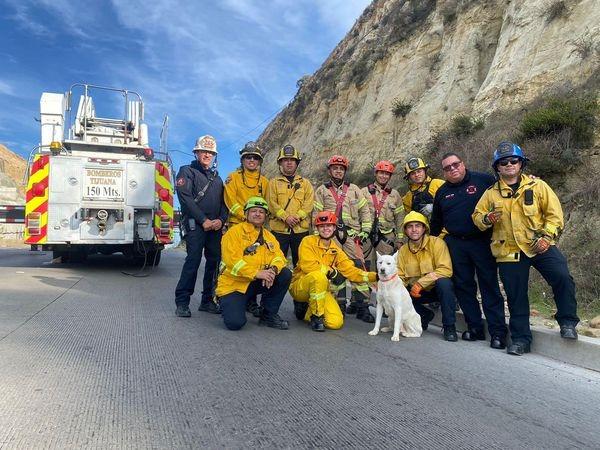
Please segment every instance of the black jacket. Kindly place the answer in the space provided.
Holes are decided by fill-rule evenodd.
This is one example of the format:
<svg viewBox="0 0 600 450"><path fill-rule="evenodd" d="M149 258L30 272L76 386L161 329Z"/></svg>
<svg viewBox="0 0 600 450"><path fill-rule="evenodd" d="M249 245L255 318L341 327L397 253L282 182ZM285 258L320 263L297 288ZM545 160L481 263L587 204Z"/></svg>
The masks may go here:
<svg viewBox="0 0 600 450"><path fill-rule="evenodd" d="M223 196L223 182L216 170L204 169L198 161L193 161L190 165L186 165L181 167L177 176L176 183L176 189L182 212L182 219L186 220L193 217L200 226L207 218L208 220L221 219L224 224L227 218L227 210L224 203ZM199 193L209 181L210 177L214 179L204 193L204 195L196 201L195 200Z"/></svg>
<svg viewBox="0 0 600 450"><path fill-rule="evenodd" d="M492 175L467 170L465 176L461 182L455 184L446 182L437 190L434 200L430 226L432 236L438 236L444 227L450 235L464 238L489 237L490 231L480 231L474 224L471 217L476 205L486 189L493 185L496 180Z"/></svg>

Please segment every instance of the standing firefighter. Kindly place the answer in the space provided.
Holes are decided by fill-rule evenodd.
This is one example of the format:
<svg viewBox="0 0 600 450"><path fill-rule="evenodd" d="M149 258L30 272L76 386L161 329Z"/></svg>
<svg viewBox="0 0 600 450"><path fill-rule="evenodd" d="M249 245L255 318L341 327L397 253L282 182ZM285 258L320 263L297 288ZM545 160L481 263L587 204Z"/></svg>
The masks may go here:
<svg viewBox="0 0 600 450"><path fill-rule="evenodd" d="M359 268L366 269L362 246L369 238L372 226L372 221L367 200L357 186L344 180L349 165L347 157L335 155L328 160L327 166L330 180L318 187L315 193L314 216L321 211L329 211L335 213L337 220L336 230L334 237L339 246L354 263ZM368 283L352 284L352 294L350 307L346 311L346 295L345 282L336 286L338 303L342 312L356 313L358 318L372 324L374 320L368 309L368 303L370 295Z"/></svg>
<svg viewBox="0 0 600 450"><path fill-rule="evenodd" d="M363 194L367 200L373 221L370 239L365 242L364 252L367 257L366 261L368 269L371 260L376 254L373 249L382 254L391 255L401 246L403 237L402 224L404 213L401 197L398 191L388 186L389 181L395 170L394 165L389 161L379 161L374 167L375 181L362 189Z"/></svg>
<svg viewBox="0 0 600 450"><path fill-rule="evenodd" d="M409 189L402 199L404 207L406 213L413 211L419 212L429 219L433 208L433 202L435 194L439 187L444 184L444 180L438 179L433 179L426 173L430 167L420 158L413 157L409 159L405 165L405 174L404 178L408 181Z"/></svg>
<svg viewBox="0 0 600 450"><path fill-rule="evenodd" d="M492 165L499 178L483 195L477 204L472 217L475 224L481 230L492 229L491 250L498 263L499 272L506 294L510 314L509 325L512 343L507 348L507 353L519 356L530 351L532 337L529 321L529 309L528 286L530 267L535 267L552 288L557 310L555 317L560 326L561 338L576 340L578 336L575 328L579 320L576 309L575 286L565 258L555 245L564 225L563 214L559 199L551 188L542 180L524 175L523 170L528 160L519 146L510 142L502 142L495 151Z"/></svg>
<svg viewBox="0 0 600 450"><path fill-rule="evenodd" d="M213 302L213 290L215 273L220 259L220 244L223 226L227 214L223 199L223 183L216 170L212 168L213 161L217 154L216 140L212 136L204 135L197 140L193 152L196 158L191 164L182 166L177 176L176 189L182 211L181 226L187 254L175 292L176 315L180 317L190 317L189 303L195 287L198 272L203 252L206 259L203 281L203 290L199 310L214 313L219 313L217 305Z"/></svg>
<svg viewBox="0 0 600 450"><path fill-rule="evenodd" d="M310 321L311 328L315 331L323 331L327 328L332 329L340 329L343 325L343 315L338 304L330 292L329 285L341 275L354 282L376 282L377 275L373 272L367 272L356 267L353 262L332 239L337 227L337 219L334 213L327 211L322 211L317 214L313 223L319 234L305 237L300 244L300 260L293 273L292 282L290 286L290 293L294 300L294 311L298 320Z"/></svg>
<svg viewBox="0 0 600 450"><path fill-rule="evenodd" d="M250 197L254 196L265 197L267 193L268 179L261 174L261 166L263 158L262 150L255 142L249 141L240 151L240 160L241 164L240 168L230 174L225 181L224 196L224 200L229 212L228 221L229 226L246 221L246 217L244 213L244 206ZM256 317L260 317L260 310L255 296L248 301L248 310Z"/></svg>
<svg viewBox="0 0 600 450"><path fill-rule="evenodd" d="M288 330L288 322L280 318L278 314L279 308L288 290L292 274L287 267L285 258L276 239L264 226L268 211L268 203L262 197L251 197L244 206L246 221L232 226L222 238L222 271L218 279L216 293L219 297L225 326L231 330L238 330L246 324L246 303L257 294L262 294L263 306L258 324L282 330Z"/></svg>
<svg viewBox="0 0 600 450"><path fill-rule="evenodd" d="M291 249L293 265L298 264L298 249L303 238L308 235L311 214L314 202L314 189L309 180L297 174L297 169L301 159L296 149L291 145L286 145L279 151L278 160L279 168L281 175L269 180L268 187L268 200L271 217L269 224L272 232L280 244L283 253L287 256L288 249Z"/></svg>

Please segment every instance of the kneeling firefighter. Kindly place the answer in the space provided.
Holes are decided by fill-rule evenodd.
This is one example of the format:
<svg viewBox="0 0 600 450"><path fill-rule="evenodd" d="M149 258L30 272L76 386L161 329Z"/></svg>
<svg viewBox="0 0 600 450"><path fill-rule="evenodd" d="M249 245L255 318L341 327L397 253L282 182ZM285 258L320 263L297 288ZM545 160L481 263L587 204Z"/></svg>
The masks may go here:
<svg viewBox="0 0 600 450"><path fill-rule="evenodd" d="M287 267L287 262L276 239L264 226L267 217L268 205L262 197L252 197L245 203L246 220L231 227L222 238L222 258L221 269L215 294L219 297L225 326L231 330L238 330L246 324L246 307L249 300L262 293L262 307L259 324L282 330L288 329L288 322L280 318L278 314L279 308L290 284L291 273Z"/></svg>
<svg viewBox="0 0 600 450"><path fill-rule="evenodd" d="M340 278L345 276L350 282L361 283L374 282L378 279L376 272L367 272L356 267L354 263L332 239L336 230L337 218L333 212L327 211L321 211L315 217L314 224L319 234L305 237L302 241L299 248L299 262L294 270L290 287L290 293L294 300L294 311L298 320L305 320L310 322L311 328L315 331L324 331L325 328L338 329L343 326L343 315L338 303L330 291L330 282L334 285L340 284Z"/></svg>

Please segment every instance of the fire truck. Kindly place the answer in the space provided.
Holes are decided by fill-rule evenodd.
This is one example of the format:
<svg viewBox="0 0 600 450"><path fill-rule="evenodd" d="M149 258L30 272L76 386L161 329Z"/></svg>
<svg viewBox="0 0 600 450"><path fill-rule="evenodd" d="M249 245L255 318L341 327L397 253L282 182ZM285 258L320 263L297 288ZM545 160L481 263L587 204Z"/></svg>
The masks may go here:
<svg viewBox="0 0 600 450"><path fill-rule="evenodd" d="M148 128L144 121L144 105L139 94L129 90L75 83L65 94L44 92L40 101L41 143L30 152L26 174L25 241L34 250L52 251L54 258L61 258L62 262L82 261L90 254L100 253L106 255L121 252L137 264L158 265L163 247L173 240L173 181L172 165L166 146L167 116L162 125L160 151L155 152L148 144ZM95 106L100 106L103 111L116 111L110 118L97 115ZM72 111L72 101L78 96L77 110Z"/></svg>

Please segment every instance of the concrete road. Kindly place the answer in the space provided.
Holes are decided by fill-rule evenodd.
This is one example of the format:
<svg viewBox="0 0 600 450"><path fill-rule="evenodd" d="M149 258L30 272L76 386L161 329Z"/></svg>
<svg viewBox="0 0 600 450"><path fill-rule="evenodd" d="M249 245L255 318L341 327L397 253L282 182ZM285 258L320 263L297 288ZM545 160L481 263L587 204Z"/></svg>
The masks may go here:
<svg viewBox="0 0 600 450"><path fill-rule="evenodd" d="M392 343L389 334L368 337L371 326L351 318L342 330L316 334L295 319L289 332L258 327L253 317L241 332L225 331L220 317L197 312L195 298L191 320L174 317L173 292L185 254L169 250L150 277L136 278L120 273L132 269L119 257L92 257L85 266L50 264L51 255L23 250L0 249L0 448L308 448L498 448L599 448L598 406L600 402L600 373L565 365L535 354L519 358L489 348L485 342L444 343L439 328L432 328L420 338ZM281 314L292 321L291 301L287 299Z"/></svg>

